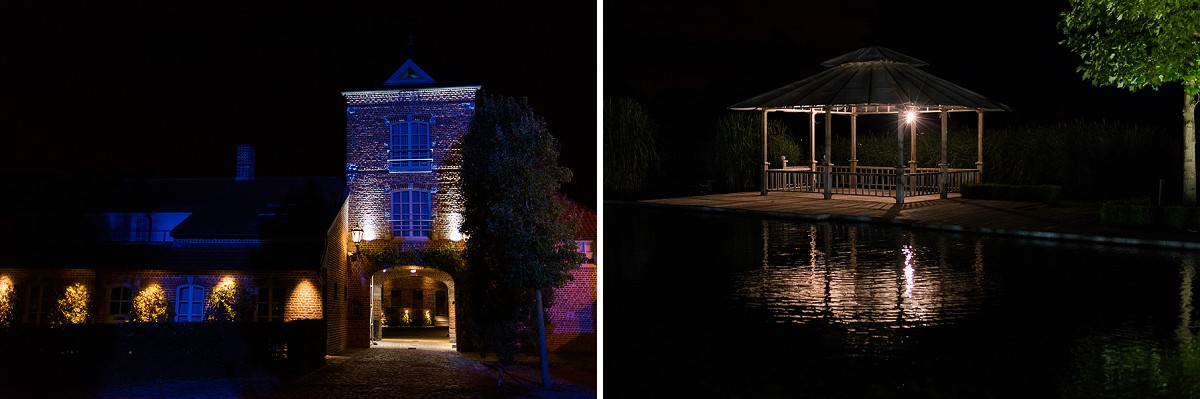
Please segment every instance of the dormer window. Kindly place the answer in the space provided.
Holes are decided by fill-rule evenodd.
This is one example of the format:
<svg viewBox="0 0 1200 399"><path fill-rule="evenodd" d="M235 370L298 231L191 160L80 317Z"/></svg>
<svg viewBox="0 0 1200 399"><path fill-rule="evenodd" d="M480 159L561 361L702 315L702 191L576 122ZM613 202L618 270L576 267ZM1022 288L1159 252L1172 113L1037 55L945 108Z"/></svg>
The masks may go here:
<svg viewBox="0 0 1200 399"><path fill-rule="evenodd" d="M388 157L389 172L424 172L432 170L432 155L429 128L433 121L429 119L414 118L413 115L407 115L404 120L395 122L387 122L390 129L390 136Z"/></svg>

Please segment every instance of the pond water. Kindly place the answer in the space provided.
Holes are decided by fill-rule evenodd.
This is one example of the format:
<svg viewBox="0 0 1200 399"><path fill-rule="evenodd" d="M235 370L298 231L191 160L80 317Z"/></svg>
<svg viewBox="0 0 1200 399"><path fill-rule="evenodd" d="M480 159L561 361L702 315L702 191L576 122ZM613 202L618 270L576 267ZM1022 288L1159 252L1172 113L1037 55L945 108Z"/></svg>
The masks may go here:
<svg viewBox="0 0 1200 399"><path fill-rule="evenodd" d="M604 210L604 390L610 397L948 397L1200 397L1200 340L1194 294L1197 253L1083 245L908 229L895 226L811 222L607 204Z"/></svg>

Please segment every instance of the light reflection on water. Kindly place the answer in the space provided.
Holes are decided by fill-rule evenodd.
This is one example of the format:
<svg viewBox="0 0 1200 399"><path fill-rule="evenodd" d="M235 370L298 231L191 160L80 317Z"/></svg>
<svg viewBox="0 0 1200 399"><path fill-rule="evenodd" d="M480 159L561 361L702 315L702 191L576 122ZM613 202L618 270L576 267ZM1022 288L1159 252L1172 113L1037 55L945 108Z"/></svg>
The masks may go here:
<svg viewBox="0 0 1200 399"><path fill-rule="evenodd" d="M948 258L949 244L945 237L936 237L932 246L918 245L912 235L889 241L876 237L862 237L858 226L775 223L763 221L763 260L761 268L732 272L732 299L748 308L764 309L778 322L802 323L813 320L839 324L868 323L887 323L887 327L909 327L938 324L972 313L982 302L982 240L968 240L974 252L965 262L953 262ZM797 254L808 254L802 260Z"/></svg>
<svg viewBox="0 0 1200 399"><path fill-rule="evenodd" d="M1193 300L1196 254L908 230L890 226L819 223L606 207L605 294L606 390L616 396L797 397L1200 397L1200 351Z"/></svg>

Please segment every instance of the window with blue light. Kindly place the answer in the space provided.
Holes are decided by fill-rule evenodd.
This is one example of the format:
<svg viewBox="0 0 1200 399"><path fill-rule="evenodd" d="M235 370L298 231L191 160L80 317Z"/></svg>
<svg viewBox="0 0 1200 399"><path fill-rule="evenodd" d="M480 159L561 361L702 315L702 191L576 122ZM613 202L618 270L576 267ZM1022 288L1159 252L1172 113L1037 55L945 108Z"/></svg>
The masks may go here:
<svg viewBox="0 0 1200 399"><path fill-rule="evenodd" d="M428 238L430 234L432 219L430 200L430 190L409 189L392 192L392 221L393 235L397 237L414 238Z"/></svg>
<svg viewBox="0 0 1200 399"><path fill-rule="evenodd" d="M422 120L407 114L405 120L394 122L388 122L390 134L388 158L389 172L419 172L432 170L432 154L430 138L430 126L433 120Z"/></svg>
<svg viewBox="0 0 1200 399"><path fill-rule="evenodd" d="M177 287L176 316L174 321L181 322L197 322L203 320L205 293L204 287L194 284L187 284Z"/></svg>

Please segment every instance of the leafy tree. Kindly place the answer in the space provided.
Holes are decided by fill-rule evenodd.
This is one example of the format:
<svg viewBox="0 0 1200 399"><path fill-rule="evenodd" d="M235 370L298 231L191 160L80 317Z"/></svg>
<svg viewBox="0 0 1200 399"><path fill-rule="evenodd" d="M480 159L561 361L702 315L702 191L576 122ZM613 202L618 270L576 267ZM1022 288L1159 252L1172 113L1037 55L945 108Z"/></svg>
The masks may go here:
<svg viewBox="0 0 1200 399"><path fill-rule="evenodd" d="M461 276L466 298L460 302L468 311L467 328L482 350L494 350L502 363L511 362L522 341L528 342L534 327L538 331L543 362L543 384L548 383L545 359L544 327L541 322L545 310L540 301L542 292L561 286L569 280L571 271L584 261L572 242L578 221L568 214L557 193L560 183L571 180L570 170L557 164L559 149L557 141L549 133L542 117L536 114L525 99L489 95L480 89L474 116L462 141L463 160L461 184L465 202L463 231L468 237L463 255L466 265Z"/></svg>
<svg viewBox="0 0 1200 399"><path fill-rule="evenodd" d="M1147 87L1155 90L1164 83L1175 82L1182 84L1184 91L1183 126L1184 144L1183 180L1184 204L1196 205L1195 119L1194 113L1200 86L1200 3L1193 0L1130 1L1124 0L1070 0L1071 9L1063 13L1059 26L1067 38L1061 42L1081 57L1082 65L1077 68L1084 79L1098 86L1113 86L1134 91Z"/></svg>
<svg viewBox="0 0 1200 399"><path fill-rule="evenodd" d="M607 99L604 108L604 176L603 183L606 191L619 195L628 195L635 194L645 188L649 175L657 169L660 160L655 139L655 126L648 113L640 103L631 99Z"/></svg>

